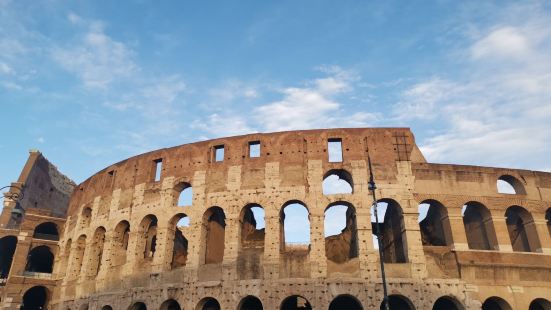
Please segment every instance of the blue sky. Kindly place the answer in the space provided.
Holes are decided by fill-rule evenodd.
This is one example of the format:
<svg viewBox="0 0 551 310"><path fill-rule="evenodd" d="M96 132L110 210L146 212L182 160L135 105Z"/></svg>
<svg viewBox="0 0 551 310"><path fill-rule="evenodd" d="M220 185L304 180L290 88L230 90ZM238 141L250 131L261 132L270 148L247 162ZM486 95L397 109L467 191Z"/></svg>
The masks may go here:
<svg viewBox="0 0 551 310"><path fill-rule="evenodd" d="M30 149L37 148L75 182L80 182L102 168L127 157L151 150L205 139L254 132L331 127L410 126L427 159L436 162L512 167L551 171L551 124L551 4L544 1L513 2L501 1L387 1L383 2L357 1L215 1L194 3L178 1L28 1L0 0L0 97L2 138L0 142L0 186L16 180Z"/></svg>

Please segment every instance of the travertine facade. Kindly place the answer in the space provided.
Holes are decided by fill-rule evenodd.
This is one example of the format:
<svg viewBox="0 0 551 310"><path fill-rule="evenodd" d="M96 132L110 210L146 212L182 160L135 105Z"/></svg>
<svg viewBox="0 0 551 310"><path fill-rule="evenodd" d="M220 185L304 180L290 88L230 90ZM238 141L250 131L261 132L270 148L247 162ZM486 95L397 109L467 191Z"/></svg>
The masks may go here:
<svg viewBox="0 0 551 310"><path fill-rule="evenodd" d="M315 130L247 135L189 144L146 153L107 167L76 187L70 199L67 214L53 215L42 222L54 222L61 233L59 242L48 241L55 255L52 272L25 272L24 262L13 262L0 304L0 308L18 309L21 303L40 293L9 290L14 279L45 293L49 309L337 309L379 309L382 298L378 253L371 240L377 226L382 230L386 270L392 309L551 309L551 174L534 171L427 163L419 150L409 129L401 128ZM285 208L301 206L309 211L304 226L310 225L310 244L285 243ZM336 205L347 207L341 235L324 237L325 211ZM381 210L387 209L378 226L372 219L372 198L367 185L369 178L368 155L371 159ZM329 176L336 176L350 186L352 193L323 194L322 183ZM38 242L40 235L29 236L29 227L19 232L16 255ZM264 209L265 228L257 228L253 207ZM337 159L329 160L328 142L341 147ZM515 194L498 193L497 181L511 185ZM179 196L192 188L192 203L180 205ZM189 226L178 226L182 218L189 218ZM23 309L32 309L27 300Z"/></svg>

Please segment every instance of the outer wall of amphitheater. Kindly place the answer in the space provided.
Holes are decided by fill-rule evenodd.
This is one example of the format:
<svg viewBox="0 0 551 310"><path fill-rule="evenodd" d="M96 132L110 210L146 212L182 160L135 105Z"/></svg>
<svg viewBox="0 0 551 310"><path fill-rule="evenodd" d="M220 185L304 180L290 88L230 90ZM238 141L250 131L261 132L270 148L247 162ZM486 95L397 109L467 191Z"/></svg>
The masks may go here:
<svg viewBox="0 0 551 310"><path fill-rule="evenodd" d="M417 146L410 130L405 128L315 130L249 135L212 140L159 150L133 157L108 167L76 186L71 198L53 269L54 284L48 292L49 308L57 309L173 309L176 301L182 309L216 309L216 301L221 309L247 309L253 295L266 309L328 309L333 301L339 298L348 300L339 307L345 309L346 302L359 304L364 309L379 309L383 298L378 255L372 235L376 226L382 230L388 288L396 309L504 309L551 309L551 231L549 222L551 202L551 174L534 171L427 163ZM285 207L297 204L307 208L311 242L299 245L285 242ZM324 237L325 210L336 205L347 206L346 226L338 236ZM379 226L372 219L372 196L368 189L369 173L368 156L372 161L379 203L387 208ZM353 188L351 193L324 194L322 184L325 178L334 174ZM265 229L255 229L251 206L263 208ZM193 191L190 205L179 205L180 193L189 188ZM499 179L514 188L514 193L499 193L496 185ZM330 159L331 143L336 146L342 158ZM420 204L428 208L426 218L419 222ZM189 219L188 227L177 224L184 216Z"/></svg>

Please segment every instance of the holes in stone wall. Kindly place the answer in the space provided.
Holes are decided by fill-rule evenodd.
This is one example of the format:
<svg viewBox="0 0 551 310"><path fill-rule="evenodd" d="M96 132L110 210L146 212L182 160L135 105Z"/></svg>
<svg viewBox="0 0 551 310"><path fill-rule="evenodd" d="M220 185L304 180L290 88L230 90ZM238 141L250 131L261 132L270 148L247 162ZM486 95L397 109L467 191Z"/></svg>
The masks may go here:
<svg viewBox="0 0 551 310"><path fill-rule="evenodd" d="M351 310L362 310L363 308L360 302L354 297L350 295L340 295L338 296L332 300L329 306L329 310L344 310L342 309Z"/></svg>
<svg viewBox="0 0 551 310"><path fill-rule="evenodd" d="M497 250L497 240L490 212L485 206L477 202L469 202L463 206L463 220L467 237L468 244L470 249L487 250Z"/></svg>
<svg viewBox="0 0 551 310"><path fill-rule="evenodd" d="M405 263L408 261L407 252L407 243L404 219L401 207L397 202L391 199L382 199L377 202L378 212L378 223L375 218L373 205L371 208L372 222L372 230L374 234L374 244L378 249L379 243L376 233L378 228L382 236L381 245L383 249L384 257L384 261L387 263Z"/></svg>
<svg viewBox="0 0 551 310"><path fill-rule="evenodd" d="M419 218L418 220L420 228L422 240L422 244L428 246L451 246L453 242L452 237L451 228L446 207L439 202L434 200L426 200L421 203L418 208L419 210Z"/></svg>
<svg viewBox="0 0 551 310"><path fill-rule="evenodd" d="M498 178L497 183L497 187L498 193L507 194L517 194L522 195L526 194L523 184L516 178L510 175L503 175Z"/></svg>
<svg viewBox="0 0 551 310"><path fill-rule="evenodd" d="M149 260L153 259L156 251L157 239L157 220L156 216L152 215L147 215L141 222L140 227L143 237L141 241L142 246L138 247L144 250L142 254L144 259Z"/></svg>
<svg viewBox="0 0 551 310"><path fill-rule="evenodd" d="M244 248L252 247L252 248L264 246L265 230L265 226L264 209L260 205L256 204L249 204L243 208L240 218L241 230L241 246Z"/></svg>
<svg viewBox="0 0 551 310"><path fill-rule="evenodd" d="M0 281L8 278L10 271L13 259L13 255L14 255L17 244L17 236L7 236L0 239Z"/></svg>
<svg viewBox="0 0 551 310"><path fill-rule="evenodd" d="M252 158L260 157L261 151L261 146L260 141L252 141L248 143L249 149L249 157Z"/></svg>
<svg viewBox="0 0 551 310"><path fill-rule="evenodd" d="M52 273L54 260L54 256L51 250L48 246L37 246L30 251L27 258L27 263L24 271L30 272L47 273Z"/></svg>
<svg viewBox="0 0 551 310"><path fill-rule="evenodd" d="M48 240L58 241L59 240L59 236L58 232L57 225L51 222L45 222L35 227L33 235L33 238Z"/></svg>
<svg viewBox="0 0 551 310"><path fill-rule="evenodd" d="M170 221L170 225L174 231L172 243L172 251L171 268L177 268L185 266L187 261L188 253L188 241L185 237L182 230L189 225L189 218L184 214L178 214Z"/></svg>
<svg viewBox="0 0 551 310"><path fill-rule="evenodd" d="M153 168L154 173L153 176L153 181L157 182L161 180L162 170L162 159L157 159L153 161L154 166L153 164L154 170Z"/></svg>
<svg viewBox="0 0 551 310"><path fill-rule="evenodd" d="M309 211L303 203L299 201L290 201L284 205L280 213L280 219L281 245L283 251L300 251L304 250L308 252L310 243L310 228Z"/></svg>
<svg viewBox="0 0 551 310"><path fill-rule="evenodd" d="M214 146L214 161L216 162L220 162L224 161L225 152L225 148L224 145L216 145L218 146Z"/></svg>
<svg viewBox="0 0 551 310"><path fill-rule="evenodd" d="M339 138L332 138L328 139L328 146L327 144L328 152L328 161L331 162L341 162L343 161L342 150L342 140Z"/></svg>
<svg viewBox="0 0 551 310"><path fill-rule="evenodd" d="M106 231L104 227L98 227L95 232L92 239L90 247L90 252L87 258L90 260L87 275L93 277L98 274L101 267L102 260L104 248L105 239L105 235Z"/></svg>
<svg viewBox="0 0 551 310"><path fill-rule="evenodd" d="M222 208L216 206L208 209L203 216L204 238L205 249L204 264L221 263L223 260L225 244L225 230L226 224L225 222L226 218Z"/></svg>
<svg viewBox="0 0 551 310"><path fill-rule="evenodd" d="M505 214L507 226L513 250L521 252L534 252L541 251L541 245L537 233L536 226L530 213L525 209L519 206L512 206L507 209Z"/></svg>
<svg viewBox="0 0 551 310"><path fill-rule="evenodd" d="M353 192L353 182L351 174L345 170L341 169L334 169L329 171L324 175L324 179L322 183L322 189L324 195L337 194L349 194Z"/></svg>
<svg viewBox="0 0 551 310"><path fill-rule="evenodd" d="M92 217L92 209L88 207L86 207L82 210L81 217L81 223L83 227L89 227Z"/></svg>
<svg viewBox="0 0 551 310"><path fill-rule="evenodd" d="M118 266L126 263L127 259L127 253L128 245L130 234L130 225L128 221L124 220L119 222L115 228L113 238L114 245L113 248L111 264L114 266Z"/></svg>
<svg viewBox="0 0 551 310"><path fill-rule="evenodd" d="M23 310L47 309L47 305L49 296L48 290L43 286L34 286L25 292L23 296L22 304L20 309Z"/></svg>
<svg viewBox="0 0 551 310"><path fill-rule="evenodd" d="M346 202L339 202L329 205L325 212L324 222L325 242L325 250L326 258L331 261L337 263L344 263L358 256L358 243L357 234L356 215L355 210L352 205Z"/></svg>
<svg viewBox="0 0 551 310"><path fill-rule="evenodd" d="M72 266L69 275L69 279L75 279L79 276L82 266L86 244L86 235L82 235L77 239L71 265Z"/></svg>

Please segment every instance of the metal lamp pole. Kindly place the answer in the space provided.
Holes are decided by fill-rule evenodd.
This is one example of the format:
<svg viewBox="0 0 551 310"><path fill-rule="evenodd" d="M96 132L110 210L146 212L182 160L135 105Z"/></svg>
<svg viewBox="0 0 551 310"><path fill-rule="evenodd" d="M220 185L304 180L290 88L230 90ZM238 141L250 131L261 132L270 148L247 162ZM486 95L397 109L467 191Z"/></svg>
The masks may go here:
<svg viewBox="0 0 551 310"><path fill-rule="evenodd" d="M384 254L382 244L382 237L379 225L378 211L378 207L375 190L377 189L374 179L373 173L372 166L369 154L368 155L368 163L370 172L370 176L368 184L368 188L372 195L373 199L373 204L374 212L376 220L376 234L378 242L378 249L380 260L380 265L382 281L384 297L383 298L383 309L390 310L387 289L386 278L384 266Z"/></svg>

